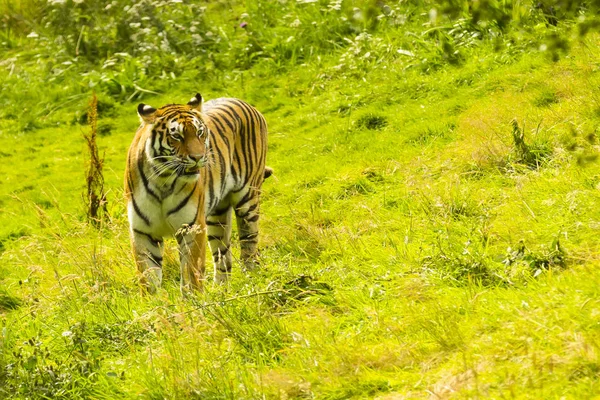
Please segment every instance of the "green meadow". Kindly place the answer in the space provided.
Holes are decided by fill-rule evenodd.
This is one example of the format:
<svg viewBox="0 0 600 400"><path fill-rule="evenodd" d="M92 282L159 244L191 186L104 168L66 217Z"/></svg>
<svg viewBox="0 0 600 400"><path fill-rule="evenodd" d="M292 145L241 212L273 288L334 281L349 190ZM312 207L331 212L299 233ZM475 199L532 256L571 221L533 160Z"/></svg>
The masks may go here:
<svg viewBox="0 0 600 400"><path fill-rule="evenodd" d="M0 2L0 362L0 398L29 399L501 399L591 399L600 397L600 148L600 40L597 1L375 1L337 0L97 1L4 0ZM139 124L137 104L185 103L198 91L207 100L223 96L242 98L263 112L270 128L267 164L276 171L263 185L260 227L261 267L252 273L242 273L234 232L234 271L228 285L213 285L212 261L208 259L205 291L185 298L179 292L179 263L175 240L166 241L163 289L151 296L140 294L130 247L123 184L126 152ZM106 209L97 225L86 219L87 116L93 92L98 96L97 143L103 162Z"/></svg>

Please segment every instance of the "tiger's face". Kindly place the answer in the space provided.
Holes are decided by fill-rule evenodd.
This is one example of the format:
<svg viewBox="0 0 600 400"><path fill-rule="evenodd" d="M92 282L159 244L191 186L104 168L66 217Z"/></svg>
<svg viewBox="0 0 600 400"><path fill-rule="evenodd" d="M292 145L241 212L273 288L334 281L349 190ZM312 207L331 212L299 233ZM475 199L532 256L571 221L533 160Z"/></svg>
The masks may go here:
<svg viewBox="0 0 600 400"><path fill-rule="evenodd" d="M138 105L138 112L144 124L151 125L151 134L145 144L146 157L153 169L155 175L165 178L178 176L195 179L200 172L201 168L207 164L210 143L208 129L203 120L201 112L202 98L199 93L185 105L167 105L159 109L143 104Z"/></svg>

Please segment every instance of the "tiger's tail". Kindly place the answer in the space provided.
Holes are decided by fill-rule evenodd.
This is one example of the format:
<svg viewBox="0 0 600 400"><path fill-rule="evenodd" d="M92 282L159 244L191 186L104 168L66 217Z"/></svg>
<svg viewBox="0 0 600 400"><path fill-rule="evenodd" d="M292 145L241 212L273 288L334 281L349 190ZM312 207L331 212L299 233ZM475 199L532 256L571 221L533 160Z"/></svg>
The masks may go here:
<svg viewBox="0 0 600 400"><path fill-rule="evenodd" d="M268 178L272 175L274 171L273 168L266 166L265 165L264 174L264 179Z"/></svg>

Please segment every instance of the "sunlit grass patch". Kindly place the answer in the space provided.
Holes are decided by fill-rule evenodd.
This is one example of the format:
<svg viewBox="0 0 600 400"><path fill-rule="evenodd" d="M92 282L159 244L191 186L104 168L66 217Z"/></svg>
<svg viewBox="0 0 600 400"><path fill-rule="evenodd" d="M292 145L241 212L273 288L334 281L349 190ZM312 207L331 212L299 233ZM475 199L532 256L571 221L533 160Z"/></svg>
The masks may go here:
<svg viewBox="0 0 600 400"><path fill-rule="evenodd" d="M124 14L102 28L116 35L96 35L100 25L79 26L70 19L62 41L48 42L42 25L30 25L20 40L3 29L0 38L9 55L0 64L3 95L0 101L0 213L0 398L376 398L380 399L450 397L588 398L599 391L597 327L600 214L600 166L597 161L599 112L596 35L570 40L570 55L554 62L539 50L544 34L561 30L524 2L511 11L520 16L519 28L447 17L416 4L348 1L212 2L194 14L185 3L164 10L150 0L147 21L137 5L128 11L118 5L94 14L102 18ZM122 185L125 154L139 123L135 105L142 100L155 106L182 102L198 91L207 99L228 95L248 100L264 113L269 125L268 164L276 170L263 186L260 225L260 269L251 273L242 272L235 229L232 250L235 265L228 284L213 284L212 260L207 262L205 292L183 298L179 291L179 260L174 240L166 241L163 288L154 296L141 296L131 253ZM108 216L97 229L85 223L82 131L87 99L92 88L99 93L98 147L105 157ZM75 16L98 4L58 2L49 6ZM91 51L125 37L120 53ZM46 29L55 29L61 21L53 19ZM46 42L42 55L31 50ZM171 19L166 30L156 28Z"/></svg>

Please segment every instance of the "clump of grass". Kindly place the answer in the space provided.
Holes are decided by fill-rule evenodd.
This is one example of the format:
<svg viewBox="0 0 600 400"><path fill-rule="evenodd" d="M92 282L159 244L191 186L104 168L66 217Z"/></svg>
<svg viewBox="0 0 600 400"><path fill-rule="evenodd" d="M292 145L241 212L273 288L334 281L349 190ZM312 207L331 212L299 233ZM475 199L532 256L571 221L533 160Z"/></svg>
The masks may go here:
<svg viewBox="0 0 600 400"><path fill-rule="evenodd" d="M98 126L97 131L99 136L107 136L111 135L114 129L115 128L113 124L106 122L102 122L98 124Z"/></svg>
<svg viewBox="0 0 600 400"><path fill-rule="evenodd" d="M537 277L543 273L552 269L562 269L566 268L568 259L566 252L557 237L551 244L549 248L542 248L538 251L533 251L527 248L523 240L519 242L515 249L509 248L506 257L502 262L508 267L512 269L511 274L513 277L524 274L527 276Z"/></svg>
<svg viewBox="0 0 600 400"><path fill-rule="evenodd" d="M277 304L281 306L292 303L301 302L308 302L314 299L319 302L330 305L334 304L331 296L333 289L331 285L325 282L319 281L308 275L301 274L295 278L286 282L282 286L282 290L273 294L272 297Z"/></svg>
<svg viewBox="0 0 600 400"><path fill-rule="evenodd" d="M368 113L358 118L357 123L358 128L365 128L369 130L380 130L388 125L388 121L387 117L378 114L372 113Z"/></svg>
<svg viewBox="0 0 600 400"><path fill-rule="evenodd" d="M504 283L503 279L492 270L489 265L489 260L469 254L457 254L439 253L438 255L425 257L422 264L425 269L430 272L453 285L460 286L464 286L472 283L482 286L497 286Z"/></svg>
<svg viewBox="0 0 600 400"><path fill-rule="evenodd" d="M362 176L350 182L343 185L337 196L338 199L345 199L350 198L356 196L369 194L374 192L375 190L373 183L365 177Z"/></svg>
<svg viewBox="0 0 600 400"><path fill-rule="evenodd" d="M238 347L248 360L259 363L269 363L278 360L280 356L280 352L288 343L290 336L284 324L276 316L261 309L260 304L239 301L222 304L211 308L209 312L217 322L225 331L227 335Z"/></svg>
<svg viewBox="0 0 600 400"><path fill-rule="evenodd" d="M385 178L381 171L378 170L374 168L368 168L364 170L363 170L361 174L363 176L370 182L375 183L381 183L385 181Z"/></svg>
<svg viewBox="0 0 600 400"><path fill-rule="evenodd" d="M27 229L21 228L7 234L2 237L0 237L0 254L3 252L8 243L9 243L17 239L28 235Z"/></svg>
<svg viewBox="0 0 600 400"><path fill-rule="evenodd" d="M30 338L21 345L16 345L12 352L12 362L5 365L0 365L0 395L28 398L80 398L90 397L101 380L97 372L101 362L99 349L89 346L85 336L85 327L81 324L76 324L62 334L66 347L64 351L51 348L35 337Z"/></svg>
<svg viewBox="0 0 600 400"><path fill-rule="evenodd" d="M20 307L22 303L21 299L12 295L4 288L0 288L0 312L14 310Z"/></svg>
<svg viewBox="0 0 600 400"><path fill-rule="evenodd" d="M566 134L562 135L562 143L565 149L574 155L577 163L580 166L586 166L598 160L599 154L597 144L598 144L597 127L586 124L580 127L576 127L572 124Z"/></svg>
<svg viewBox="0 0 600 400"><path fill-rule="evenodd" d="M541 92L535 99L533 103L536 107L547 107L551 105L559 102L559 98L556 92L548 90Z"/></svg>
<svg viewBox="0 0 600 400"><path fill-rule="evenodd" d="M465 343L458 317L456 307L450 308L445 308L438 305L437 309L433 314L425 313L419 317L419 325L439 346L442 350L449 351L464 347Z"/></svg>
<svg viewBox="0 0 600 400"><path fill-rule="evenodd" d="M444 124L431 125L406 139L408 143L414 145L424 145L435 141L441 139L447 138L453 131L456 127L454 123L448 123Z"/></svg>
<svg viewBox="0 0 600 400"><path fill-rule="evenodd" d="M545 162L549 160L553 153L553 149L549 141L537 138L538 139L528 144L525 139L525 131L519 125L517 120L513 119L511 123L512 128L513 152L509 159L509 163L520 164L532 169L537 169ZM536 131L539 132L539 125Z"/></svg>
<svg viewBox="0 0 600 400"><path fill-rule="evenodd" d="M455 247L450 245L444 248L441 243L437 245L437 249L434 255L424 257L421 264L426 272L433 275L454 286L464 286L473 284L481 286L498 286L506 283L505 279L492 267L492 260L481 247L481 245L467 240L462 247Z"/></svg>
<svg viewBox="0 0 600 400"><path fill-rule="evenodd" d="M155 333L151 326L143 326L126 319L126 321L115 323L98 323L90 324L88 329L90 340L96 340L104 351L125 354L130 351L132 346L146 344Z"/></svg>

